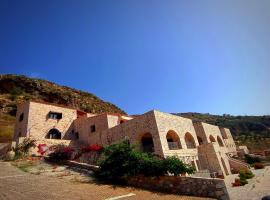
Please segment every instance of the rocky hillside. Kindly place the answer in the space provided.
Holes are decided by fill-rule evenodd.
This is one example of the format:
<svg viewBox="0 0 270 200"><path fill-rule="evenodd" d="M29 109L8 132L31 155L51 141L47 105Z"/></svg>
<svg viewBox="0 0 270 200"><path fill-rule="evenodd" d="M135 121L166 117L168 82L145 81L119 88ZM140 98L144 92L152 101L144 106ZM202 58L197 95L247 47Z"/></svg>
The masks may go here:
<svg viewBox="0 0 270 200"><path fill-rule="evenodd" d="M54 103L71 107L93 113L101 113L105 112L125 114L125 112L116 106L108 102L105 102L93 94L74 89L68 87L62 86L56 84L45 80L30 78L25 76L13 75L0 75L0 138L9 138L12 133L15 118L16 110L16 104L23 101L32 100L42 101L47 102Z"/></svg>
<svg viewBox="0 0 270 200"><path fill-rule="evenodd" d="M230 129L233 135L237 141L241 144L247 145L252 149L264 149L270 147L270 116L233 116L225 114L221 116L220 115L216 115L196 113L176 113L175 115L183 116L184 117L189 118L195 121L200 121L219 126L225 127Z"/></svg>

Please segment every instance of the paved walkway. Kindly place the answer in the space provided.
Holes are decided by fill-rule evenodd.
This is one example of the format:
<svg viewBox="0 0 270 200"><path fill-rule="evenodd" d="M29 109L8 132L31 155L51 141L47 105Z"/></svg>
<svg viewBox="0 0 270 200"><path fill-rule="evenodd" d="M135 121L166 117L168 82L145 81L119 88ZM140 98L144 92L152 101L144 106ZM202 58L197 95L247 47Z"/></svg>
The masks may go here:
<svg viewBox="0 0 270 200"><path fill-rule="evenodd" d="M24 172L13 166L9 163L4 162L0 162L0 200L70 200L101 200L108 199L114 200L118 199L129 200L199 200L205 200L208 198L203 198L183 196L171 195L155 193L143 190L136 189L128 187L113 187L109 185L99 185L92 183L83 183L73 182L69 180L52 177L44 175L35 175L28 173Z"/></svg>
<svg viewBox="0 0 270 200"><path fill-rule="evenodd" d="M255 175L255 177L251 179L248 179L248 184L244 186L236 187L231 187L231 184L236 177L238 177L238 175L230 175L226 180L227 187L230 194L231 199L234 200L261 200L262 196L270 195L270 167L266 167L265 169L257 170L252 170L252 171Z"/></svg>

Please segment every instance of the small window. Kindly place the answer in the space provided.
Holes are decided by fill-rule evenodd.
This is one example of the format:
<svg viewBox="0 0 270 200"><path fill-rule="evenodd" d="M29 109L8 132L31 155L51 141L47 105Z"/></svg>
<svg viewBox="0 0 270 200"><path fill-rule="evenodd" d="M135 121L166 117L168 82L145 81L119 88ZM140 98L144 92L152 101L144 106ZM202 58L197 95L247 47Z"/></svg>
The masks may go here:
<svg viewBox="0 0 270 200"><path fill-rule="evenodd" d="M74 136L76 140L79 139L79 133L77 132L75 132Z"/></svg>
<svg viewBox="0 0 270 200"><path fill-rule="evenodd" d="M124 120L120 120L120 124L124 123L125 121Z"/></svg>
<svg viewBox="0 0 270 200"><path fill-rule="evenodd" d="M19 117L19 120L20 122L23 121L24 117L24 113L21 113Z"/></svg>
<svg viewBox="0 0 270 200"><path fill-rule="evenodd" d="M57 120L62 119L62 113L53 112L49 112L48 117L48 118L53 119L59 119Z"/></svg>
<svg viewBox="0 0 270 200"><path fill-rule="evenodd" d="M91 126L90 128L91 132L95 132L96 130L96 129L95 125L91 125Z"/></svg>

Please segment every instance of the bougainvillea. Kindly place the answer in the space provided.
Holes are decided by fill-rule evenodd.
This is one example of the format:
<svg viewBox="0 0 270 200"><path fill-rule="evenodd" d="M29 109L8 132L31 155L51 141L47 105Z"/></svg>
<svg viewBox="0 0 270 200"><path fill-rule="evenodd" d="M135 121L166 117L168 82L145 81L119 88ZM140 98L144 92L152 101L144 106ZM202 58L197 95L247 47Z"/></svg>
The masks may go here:
<svg viewBox="0 0 270 200"><path fill-rule="evenodd" d="M89 146L83 147L82 146L81 150L83 153L92 152L90 151L99 152L103 150L103 147L97 144L94 144Z"/></svg>
<svg viewBox="0 0 270 200"><path fill-rule="evenodd" d="M97 151L98 152L103 150L103 147L97 144L92 144L94 145L90 145L90 150L93 151Z"/></svg>
<svg viewBox="0 0 270 200"><path fill-rule="evenodd" d="M38 150L37 152L41 154L42 155L44 155L48 150L49 149L47 145L45 144L40 144L37 146Z"/></svg>

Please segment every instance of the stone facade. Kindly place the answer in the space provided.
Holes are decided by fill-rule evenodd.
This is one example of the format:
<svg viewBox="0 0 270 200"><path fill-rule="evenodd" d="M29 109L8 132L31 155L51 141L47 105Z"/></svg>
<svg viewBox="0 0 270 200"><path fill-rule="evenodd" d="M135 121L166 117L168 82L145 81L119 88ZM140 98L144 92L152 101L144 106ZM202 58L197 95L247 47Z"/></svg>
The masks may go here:
<svg viewBox="0 0 270 200"><path fill-rule="evenodd" d="M209 197L214 198L220 200L228 200L230 199L224 180L220 179L204 178L182 177L162 176L164 177L149 178L141 176L133 177L128 180L128 182L130 185L146 189L161 191L177 194L182 194L196 196L205 197Z"/></svg>
<svg viewBox="0 0 270 200"><path fill-rule="evenodd" d="M14 134L14 142L20 137L32 137L39 140L48 139L44 141L51 139L73 140L73 144L82 145L99 144L104 146L119 142L120 141L126 139L138 149L148 152L152 152L161 157L176 156L185 162L194 166L197 171L203 170L207 170L211 173L215 173L222 177L231 173L230 164L230 154L236 155L235 144L229 130L208 124L199 122L195 123L192 120L154 110L138 116L134 117L106 113L97 115L83 112L75 109L31 101L18 106L17 117L17 121Z"/></svg>
<svg viewBox="0 0 270 200"><path fill-rule="evenodd" d="M61 139L65 139L70 131L71 125L77 117L77 110L63 107L36 102L27 102L18 106L18 109L16 117L16 122L14 135L14 139L21 137L47 138L49 131L53 129L58 130L61 134ZM53 119L48 115L51 113L60 113L63 117L60 119ZM23 118L21 121L20 118L23 114Z"/></svg>

